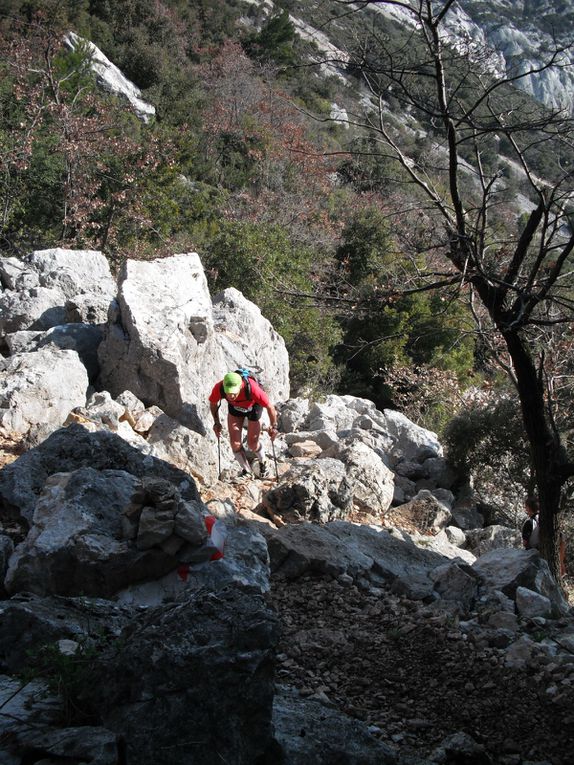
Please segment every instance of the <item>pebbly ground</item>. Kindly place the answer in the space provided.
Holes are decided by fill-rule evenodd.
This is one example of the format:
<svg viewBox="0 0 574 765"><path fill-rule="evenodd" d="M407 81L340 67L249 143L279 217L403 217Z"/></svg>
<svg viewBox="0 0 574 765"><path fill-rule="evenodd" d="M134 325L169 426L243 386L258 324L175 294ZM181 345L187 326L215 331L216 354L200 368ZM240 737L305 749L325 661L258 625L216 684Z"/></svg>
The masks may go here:
<svg viewBox="0 0 574 765"><path fill-rule="evenodd" d="M294 581L274 580L270 599L282 618L283 633L279 650L277 681L295 686L302 696L313 697L371 725L372 733L405 754L427 758L444 738L462 730L483 746L497 765L517 765L544 761L553 765L574 764L574 664L561 668L547 660L521 670L504 667L504 650L464 636L454 617L419 603L401 598L386 590L368 594L349 584L320 578L308 578Z"/></svg>

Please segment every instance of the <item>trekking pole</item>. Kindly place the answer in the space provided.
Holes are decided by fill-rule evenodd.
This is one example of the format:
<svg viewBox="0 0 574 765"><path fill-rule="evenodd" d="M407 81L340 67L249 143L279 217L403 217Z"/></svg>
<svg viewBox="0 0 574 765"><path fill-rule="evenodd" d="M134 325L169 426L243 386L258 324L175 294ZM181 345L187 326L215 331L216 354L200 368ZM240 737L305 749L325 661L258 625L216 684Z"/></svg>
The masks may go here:
<svg viewBox="0 0 574 765"><path fill-rule="evenodd" d="M221 444L220 446L221 431L217 434L216 434L218 450L218 480L221 480ZM220 400L217 406L217 410L218 414L221 406L221 402Z"/></svg>
<svg viewBox="0 0 574 765"><path fill-rule="evenodd" d="M272 452L274 461L275 469L276 480L278 483L278 471L276 455L275 450L274 441L275 440L271 439Z"/></svg>

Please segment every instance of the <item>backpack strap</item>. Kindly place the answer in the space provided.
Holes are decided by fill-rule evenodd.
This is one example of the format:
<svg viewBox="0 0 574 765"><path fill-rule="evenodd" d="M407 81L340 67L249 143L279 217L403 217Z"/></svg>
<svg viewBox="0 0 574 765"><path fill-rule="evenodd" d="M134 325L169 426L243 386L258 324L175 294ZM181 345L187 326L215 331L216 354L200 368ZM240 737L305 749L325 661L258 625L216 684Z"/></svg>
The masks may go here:
<svg viewBox="0 0 574 765"><path fill-rule="evenodd" d="M241 368L234 371L241 376L244 381L245 385L245 392L247 400L251 400L252 396L251 386L250 379L252 376L249 370Z"/></svg>

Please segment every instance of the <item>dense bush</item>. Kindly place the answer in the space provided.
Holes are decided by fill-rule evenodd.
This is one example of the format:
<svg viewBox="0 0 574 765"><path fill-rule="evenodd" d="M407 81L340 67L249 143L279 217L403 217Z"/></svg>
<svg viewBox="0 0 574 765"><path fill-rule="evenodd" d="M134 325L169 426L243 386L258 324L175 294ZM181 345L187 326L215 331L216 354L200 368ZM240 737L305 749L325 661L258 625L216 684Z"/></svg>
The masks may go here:
<svg viewBox="0 0 574 765"><path fill-rule="evenodd" d="M304 296L311 294L313 289L310 277L313 253L309 250L292 244L286 231L279 227L247 223L228 222L221 225L220 229L210 240L205 242L204 260L212 290L216 291L232 286L241 290L246 297L255 302L285 340L290 355L291 379L294 390L313 390L335 374L331 357L332 348L339 338L338 328L334 321L309 304Z"/></svg>
<svg viewBox="0 0 574 765"><path fill-rule="evenodd" d="M493 396L489 402L471 404L459 412L445 428L444 435L447 457L461 474L473 477L475 490L490 505L495 507L500 517L516 525L521 506L515 500L524 496L532 482L528 449L524 433L519 404L515 396L498 394Z"/></svg>
<svg viewBox="0 0 574 765"><path fill-rule="evenodd" d="M414 265L398 249L384 211L373 206L359 211L344 227L336 256L339 264L337 289L353 301L351 315L342 315L340 321L344 332L343 341L337 349L337 359L345 364L347 372L341 380L349 392L372 397L379 406L394 405L393 388L389 381L391 369L411 364L434 366L442 370L451 370L463 378L473 370L473 336L463 331L469 319L464 308L456 301L447 301L441 294L412 290L409 295L402 292L409 282L416 286Z"/></svg>

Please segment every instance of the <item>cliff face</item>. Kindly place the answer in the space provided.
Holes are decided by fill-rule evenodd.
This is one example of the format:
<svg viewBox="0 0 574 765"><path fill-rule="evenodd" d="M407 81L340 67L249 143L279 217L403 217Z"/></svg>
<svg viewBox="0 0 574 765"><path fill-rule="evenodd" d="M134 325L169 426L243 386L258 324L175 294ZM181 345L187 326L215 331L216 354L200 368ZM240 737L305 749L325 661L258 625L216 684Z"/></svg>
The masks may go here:
<svg viewBox="0 0 574 765"><path fill-rule="evenodd" d="M492 70L501 76L520 78L514 83L550 108L574 111L574 8L569 0L460 0L450 8L445 20L446 37L460 50L475 55L484 63L484 51L490 49L490 65ZM372 4L370 10L404 26L413 27L414 16L402 5ZM292 4L291 17L301 34L302 18L313 24L313 11L317 6L314 0L303 0ZM316 31L311 37L322 51L330 52L326 42L333 30L332 25L326 24L320 33ZM557 50L560 66L551 70L545 68ZM415 10L418 6L418 0L409 0ZM441 1L436 3L437 9L445 4Z"/></svg>
<svg viewBox="0 0 574 765"><path fill-rule="evenodd" d="M567 108L571 113L574 108L574 50L572 43L574 28L574 9L568 0L460 0L450 8L445 25L447 37L457 48L483 59L484 49L490 49L490 67L501 76L520 77L515 84L550 108ZM372 5L372 10L404 25L413 26L413 17L402 5ZM306 17L314 5L313 0L305 0L294 7L292 15ZM551 70L545 68L553 53L558 50L561 67ZM323 30L328 36L330 27L328 23ZM412 0L413 9L418 6L418 0ZM441 1L436 7L445 5Z"/></svg>
<svg viewBox="0 0 574 765"><path fill-rule="evenodd" d="M525 0L518 2L507 0L460 0L460 13L451 15L451 30L454 38L469 35L473 38L483 38L495 53L495 59L499 61L508 77L530 73L517 81L517 85L550 108L567 108L571 113L574 108L574 51L572 47L572 36L574 28L574 10L571 4L561 0ZM544 67L556 49L564 49L559 55L563 66L558 70L546 71Z"/></svg>

